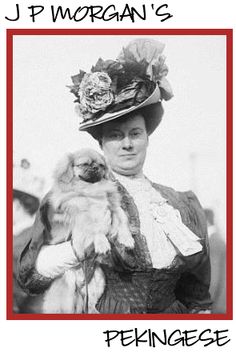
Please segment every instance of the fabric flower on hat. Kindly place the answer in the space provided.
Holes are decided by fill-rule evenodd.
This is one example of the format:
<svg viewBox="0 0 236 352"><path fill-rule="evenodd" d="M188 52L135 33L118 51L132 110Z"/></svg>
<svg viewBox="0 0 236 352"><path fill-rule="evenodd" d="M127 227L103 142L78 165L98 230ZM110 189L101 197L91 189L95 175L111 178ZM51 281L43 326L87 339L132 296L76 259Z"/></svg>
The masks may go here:
<svg viewBox="0 0 236 352"><path fill-rule="evenodd" d="M79 108L84 117L84 120L90 119L92 115L100 111L104 111L113 101L113 94L111 90L111 86L112 82L110 78L106 73L102 72L95 72L93 73L85 74L81 82L79 92L78 94L80 99Z"/></svg>

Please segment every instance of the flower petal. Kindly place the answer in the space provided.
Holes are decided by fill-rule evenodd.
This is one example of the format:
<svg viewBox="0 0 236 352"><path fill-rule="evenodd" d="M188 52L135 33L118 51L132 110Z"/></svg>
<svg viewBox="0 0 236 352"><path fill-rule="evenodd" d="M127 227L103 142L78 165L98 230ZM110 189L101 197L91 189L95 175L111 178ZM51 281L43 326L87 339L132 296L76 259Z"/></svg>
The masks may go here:
<svg viewBox="0 0 236 352"><path fill-rule="evenodd" d="M164 50L165 44L162 43L156 40L147 38L140 38L132 41L125 47L119 55L118 58L119 61L126 61L126 57L127 55L130 59L134 59L138 62L143 61L141 60L146 60L148 64L158 59L158 57L162 52Z"/></svg>
<svg viewBox="0 0 236 352"><path fill-rule="evenodd" d="M171 99L174 95L170 84L168 80L164 77L158 82L160 83L158 83L161 93L161 95L162 99L166 100L166 101Z"/></svg>

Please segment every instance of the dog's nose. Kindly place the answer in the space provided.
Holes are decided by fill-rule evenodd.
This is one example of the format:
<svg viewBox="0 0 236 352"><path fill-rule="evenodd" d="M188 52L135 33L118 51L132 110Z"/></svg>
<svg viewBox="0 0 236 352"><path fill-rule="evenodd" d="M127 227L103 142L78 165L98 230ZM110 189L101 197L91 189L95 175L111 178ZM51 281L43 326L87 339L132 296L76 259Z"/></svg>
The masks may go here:
<svg viewBox="0 0 236 352"><path fill-rule="evenodd" d="M96 171L99 169L98 165L96 164L94 165L93 166L93 170Z"/></svg>

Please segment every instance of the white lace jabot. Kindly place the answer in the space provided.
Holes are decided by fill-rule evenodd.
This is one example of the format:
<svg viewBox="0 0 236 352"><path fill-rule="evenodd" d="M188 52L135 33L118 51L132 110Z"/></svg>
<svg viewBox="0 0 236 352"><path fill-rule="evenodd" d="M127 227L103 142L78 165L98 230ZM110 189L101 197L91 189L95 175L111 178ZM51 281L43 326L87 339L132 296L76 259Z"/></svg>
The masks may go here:
<svg viewBox="0 0 236 352"><path fill-rule="evenodd" d="M177 253L175 247L185 256L187 256L198 252L202 250L202 247L197 236L182 223L181 217L179 211L170 206L157 190L153 188L149 180L143 175L128 177L130 176L124 176L114 173L114 175L119 182L124 186L133 199L138 209L140 221L140 229L141 233L146 239L152 262L154 268L162 268L170 266Z"/></svg>

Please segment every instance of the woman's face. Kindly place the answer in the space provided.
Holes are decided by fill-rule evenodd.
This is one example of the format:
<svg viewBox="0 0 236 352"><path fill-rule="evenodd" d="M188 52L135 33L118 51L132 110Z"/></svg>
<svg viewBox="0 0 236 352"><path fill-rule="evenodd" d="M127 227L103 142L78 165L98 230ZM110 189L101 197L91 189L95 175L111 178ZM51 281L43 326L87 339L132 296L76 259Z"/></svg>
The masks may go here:
<svg viewBox="0 0 236 352"><path fill-rule="evenodd" d="M142 170L146 155L146 152L148 144L148 137L146 129L144 117L139 112L121 121L112 121L103 125L102 140L101 146L107 161L112 170L122 175L136 175Z"/></svg>

